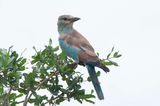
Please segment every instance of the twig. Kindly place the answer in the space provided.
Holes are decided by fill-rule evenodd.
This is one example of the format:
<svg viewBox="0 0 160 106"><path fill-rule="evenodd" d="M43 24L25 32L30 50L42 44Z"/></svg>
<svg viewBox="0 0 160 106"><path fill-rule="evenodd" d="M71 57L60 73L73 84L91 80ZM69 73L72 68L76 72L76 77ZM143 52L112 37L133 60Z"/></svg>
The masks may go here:
<svg viewBox="0 0 160 106"><path fill-rule="evenodd" d="M58 74L59 72L58 71L53 72L51 75L49 75L49 77L44 79L37 87L34 91L35 91L40 88L42 84L49 80L51 77ZM29 99L31 98L32 95L33 95L33 92L30 93L30 95L29 95L29 91L26 96L24 101L23 106L27 106L27 103ZM29 95L29 96L28 95Z"/></svg>
<svg viewBox="0 0 160 106"><path fill-rule="evenodd" d="M12 90L12 86L10 86L8 93L6 95L3 100L3 105L5 106L9 106L9 96Z"/></svg>
<svg viewBox="0 0 160 106"><path fill-rule="evenodd" d="M69 97L72 97L73 93L71 91L70 95L67 95L67 97L63 97L63 94L64 96L64 93L59 94L58 96L54 98L52 97L48 100L46 100L48 101L44 103L45 105L49 103L54 100L58 99L58 98L62 97L65 99L66 101L68 98L68 102L69 101Z"/></svg>
<svg viewBox="0 0 160 106"><path fill-rule="evenodd" d="M59 74L59 73L60 72L57 71L53 72L53 73L49 75L49 77L44 79L37 87L35 90L35 91L40 88L42 84L49 80L52 76Z"/></svg>
<svg viewBox="0 0 160 106"><path fill-rule="evenodd" d="M12 86L11 85L8 93L8 97L9 96L12 90Z"/></svg>
<svg viewBox="0 0 160 106"><path fill-rule="evenodd" d="M27 100L28 103L28 101L31 97L33 94L33 93L32 91Z"/></svg>
<svg viewBox="0 0 160 106"><path fill-rule="evenodd" d="M61 93L61 94L54 98L52 97L46 102L44 103L45 105L53 100L55 100L64 95L64 93Z"/></svg>
<svg viewBox="0 0 160 106"><path fill-rule="evenodd" d="M29 91L28 92L25 97L24 101L23 106L27 106L28 99Z"/></svg>
<svg viewBox="0 0 160 106"><path fill-rule="evenodd" d="M20 55L21 58L23 54L27 49L26 47Z"/></svg>
<svg viewBox="0 0 160 106"><path fill-rule="evenodd" d="M15 103L17 104L24 103L24 100L21 101L17 102Z"/></svg>

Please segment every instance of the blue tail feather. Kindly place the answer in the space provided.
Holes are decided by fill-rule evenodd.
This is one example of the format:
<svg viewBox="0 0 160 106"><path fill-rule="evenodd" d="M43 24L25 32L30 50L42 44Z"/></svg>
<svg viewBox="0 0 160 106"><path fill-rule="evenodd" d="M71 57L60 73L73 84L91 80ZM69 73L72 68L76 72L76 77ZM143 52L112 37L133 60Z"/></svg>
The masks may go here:
<svg viewBox="0 0 160 106"><path fill-rule="evenodd" d="M91 65L87 65L88 72L90 76L91 80L93 84L98 97L100 100L104 99L104 97L100 84L96 75L95 68L95 67Z"/></svg>

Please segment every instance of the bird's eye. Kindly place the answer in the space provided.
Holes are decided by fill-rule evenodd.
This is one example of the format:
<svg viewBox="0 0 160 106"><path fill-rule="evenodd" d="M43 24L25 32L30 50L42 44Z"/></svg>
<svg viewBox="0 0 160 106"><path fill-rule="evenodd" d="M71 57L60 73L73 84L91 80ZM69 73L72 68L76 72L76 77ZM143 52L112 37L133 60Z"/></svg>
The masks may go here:
<svg viewBox="0 0 160 106"><path fill-rule="evenodd" d="M67 18L63 18L64 21L69 20Z"/></svg>

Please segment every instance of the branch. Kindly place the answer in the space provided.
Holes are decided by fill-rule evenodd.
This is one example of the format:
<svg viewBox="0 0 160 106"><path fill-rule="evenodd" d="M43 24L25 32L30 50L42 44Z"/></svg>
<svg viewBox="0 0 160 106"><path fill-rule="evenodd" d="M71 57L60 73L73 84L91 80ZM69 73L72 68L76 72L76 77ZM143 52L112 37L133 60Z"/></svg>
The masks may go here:
<svg viewBox="0 0 160 106"><path fill-rule="evenodd" d="M28 92L25 97L24 101L23 106L27 106L28 99L29 91Z"/></svg>
<svg viewBox="0 0 160 106"><path fill-rule="evenodd" d="M43 104L47 105L45 104L52 102L50 101L55 100L64 95L64 93L61 93L61 94L54 98L52 97L46 102ZM67 98L67 97L66 96L66 98Z"/></svg>
<svg viewBox="0 0 160 106"><path fill-rule="evenodd" d="M3 100L3 105L5 106L9 106L9 101L10 103L9 98L10 94L12 90L12 86L10 86L9 89L8 93L6 94Z"/></svg>
<svg viewBox="0 0 160 106"><path fill-rule="evenodd" d="M49 80L52 76L58 75L59 73L60 72L56 71L52 73L51 73L48 78L46 78L39 84L35 90L35 91L40 88L42 84Z"/></svg>
<svg viewBox="0 0 160 106"><path fill-rule="evenodd" d="M24 100L21 101L17 102L15 103L17 104L24 103Z"/></svg>
<svg viewBox="0 0 160 106"><path fill-rule="evenodd" d="M8 93L8 97L9 96L12 90L12 86L11 85Z"/></svg>
<svg viewBox="0 0 160 106"><path fill-rule="evenodd" d="M46 100L48 101L44 103L46 106L47 103L51 103L50 102L55 100L61 97L62 97L66 100L68 99L69 102L69 98L72 97L73 93L71 91L70 95L67 95L67 97L63 97L64 94L64 93L59 94L58 96L54 98L52 97L48 100Z"/></svg>
<svg viewBox="0 0 160 106"><path fill-rule="evenodd" d="M37 87L34 91L35 91L41 87L41 85L50 79L52 76L54 76L60 73L58 71L56 71L50 74L48 78L45 78ZM23 106L27 106L27 103L29 99L31 98L32 95L33 95L33 92L30 93L30 95L29 95L29 92L27 94L25 98L24 103L23 103ZM29 96L28 96L29 95Z"/></svg>

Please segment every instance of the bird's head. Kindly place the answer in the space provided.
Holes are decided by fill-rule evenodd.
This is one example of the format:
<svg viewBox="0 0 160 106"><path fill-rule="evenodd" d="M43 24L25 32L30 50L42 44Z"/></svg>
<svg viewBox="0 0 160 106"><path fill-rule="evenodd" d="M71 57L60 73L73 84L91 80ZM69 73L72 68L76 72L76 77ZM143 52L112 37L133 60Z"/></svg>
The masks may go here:
<svg viewBox="0 0 160 106"><path fill-rule="evenodd" d="M71 16L72 15L62 15L60 16L59 16L58 20L58 24L57 22L58 26L72 26L74 22L80 20L80 18Z"/></svg>

